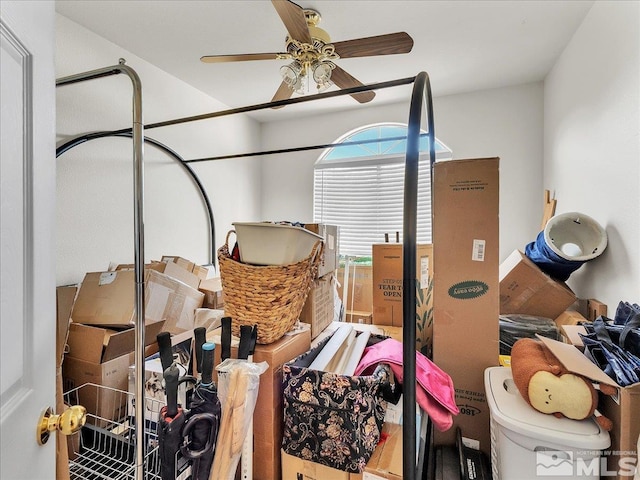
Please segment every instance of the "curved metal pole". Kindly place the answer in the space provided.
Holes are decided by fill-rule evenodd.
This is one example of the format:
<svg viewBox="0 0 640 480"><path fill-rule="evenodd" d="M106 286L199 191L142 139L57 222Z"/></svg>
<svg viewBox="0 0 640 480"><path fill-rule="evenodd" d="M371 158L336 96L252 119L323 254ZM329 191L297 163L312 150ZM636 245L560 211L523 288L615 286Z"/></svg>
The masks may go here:
<svg viewBox="0 0 640 480"><path fill-rule="evenodd" d="M416 479L416 293L416 253L417 231L417 195L419 164L420 131L422 114L426 102L429 145L430 171L432 175L435 159L435 140L431 90L427 72L420 72L415 79L411 100L408 126L404 186L403 251L403 414L403 478L409 480Z"/></svg>
<svg viewBox="0 0 640 480"><path fill-rule="evenodd" d="M213 211L210 201L205 189L195 172L181 156L171 148L152 138L145 136L143 141L152 145L163 151L179 162L181 166L185 169L195 183L199 190L206 207L209 222L210 238L209 264L215 265L216 254L215 233L215 227ZM96 139L110 137L117 137L132 138L131 132L101 131L83 135L75 138L64 143L56 149L56 158L77 146Z"/></svg>
<svg viewBox="0 0 640 480"><path fill-rule="evenodd" d="M133 85L132 114L133 157L134 223L134 249L135 253L134 264L135 288L135 381L136 449L135 479L144 480L145 468L144 460L145 450L145 401L144 382L145 377L144 364L145 327L144 290L144 234L143 211L143 181L144 177L143 160L144 137L143 130L142 105L142 88L140 79L135 70L123 64L125 60L121 59L119 65L104 68L64 77L56 80L56 86L61 86L123 73L129 77Z"/></svg>

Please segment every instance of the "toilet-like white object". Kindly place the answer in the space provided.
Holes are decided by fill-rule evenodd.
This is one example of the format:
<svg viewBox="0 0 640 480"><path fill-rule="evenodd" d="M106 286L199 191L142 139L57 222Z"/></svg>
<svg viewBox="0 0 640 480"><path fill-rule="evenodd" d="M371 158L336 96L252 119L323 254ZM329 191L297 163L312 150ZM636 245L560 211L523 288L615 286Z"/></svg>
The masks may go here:
<svg viewBox="0 0 640 480"><path fill-rule="evenodd" d="M485 389L490 410L491 432L491 456L493 475L493 480L565 480L569 478L578 478L584 480L600 480L602 450L610 447L610 436L592 418L579 421L566 418L560 418L539 412L529 405L521 396L513 380L510 367L491 367L485 370Z"/></svg>

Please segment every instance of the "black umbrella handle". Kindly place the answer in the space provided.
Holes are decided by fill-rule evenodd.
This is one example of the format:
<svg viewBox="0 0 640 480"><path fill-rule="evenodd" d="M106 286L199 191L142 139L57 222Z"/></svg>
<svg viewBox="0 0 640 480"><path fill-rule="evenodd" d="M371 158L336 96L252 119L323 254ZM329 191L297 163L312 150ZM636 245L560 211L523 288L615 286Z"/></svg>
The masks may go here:
<svg viewBox="0 0 640 480"><path fill-rule="evenodd" d="M200 375L202 373L203 363L203 356L202 347L206 340L206 327L198 327L194 329L195 343L195 351L196 365L197 371Z"/></svg>
<svg viewBox="0 0 640 480"><path fill-rule="evenodd" d="M202 350L203 354L202 373L202 385L208 385L212 384L213 380L213 367L214 361L215 343L203 343Z"/></svg>
<svg viewBox="0 0 640 480"><path fill-rule="evenodd" d="M171 333L164 331L157 334L157 340L158 344L161 363L163 371L166 371L171 365L173 361L173 357L171 341Z"/></svg>
<svg viewBox="0 0 640 480"><path fill-rule="evenodd" d="M178 404L177 400L178 392L179 370L175 363L172 363L169 368L165 369L163 374L165 383L165 389L167 401L167 417L172 418L178 413Z"/></svg>

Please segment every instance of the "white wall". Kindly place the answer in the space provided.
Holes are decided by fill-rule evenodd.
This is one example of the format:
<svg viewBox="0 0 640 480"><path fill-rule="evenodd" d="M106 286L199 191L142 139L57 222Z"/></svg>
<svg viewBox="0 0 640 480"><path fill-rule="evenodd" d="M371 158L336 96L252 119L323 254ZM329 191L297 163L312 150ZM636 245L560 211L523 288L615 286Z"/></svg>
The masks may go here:
<svg viewBox="0 0 640 480"><path fill-rule="evenodd" d="M456 159L496 156L501 157L500 172L501 179L500 196L500 255L502 260L516 248L524 249L526 244L534 240L540 226L543 198L542 185L543 91L541 82L519 86L434 98L435 136L452 149ZM313 165L323 150L303 152L265 157L263 161L262 200L262 215L265 220L311 221L313 212ZM263 146L265 150L332 142L345 133L357 127L379 122L408 122L410 91L406 103L374 107L361 106L349 111L326 115L263 124Z"/></svg>
<svg viewBox="0 0 640 480"><path fill-rule="evenodd" d="M557 192L558 202L557 213L576 211L590 215L606 228L609 244L601 256L583 266L571 276L568 283L581 298L596 298L606 303L611 317L619 301L639 302L640 298L640 112L639 104L640 78L640 3L627 1L598 1L592 8L545 81L544 104L544 186Z"/></svg>
<svg viewBox="0 0 640 480"><path fill-rule="evenodd" d="M82 144L57 159L57 285L79 282L87 271L103 271L111 262L132 263L134 259L132 145L129 139L107 138ZM203 264L209 261L210 255L208 226L205 207L194 184L178 163L154 147L145 145L145 260L158 259L163 255L179 255ZM57 14L56 55L56 76L60 77L117 64L121 56L139 74L142 83L144 124L227 109L223 105L152 65L62 16ZM132 120L132 90L130 81L125 74L57 88L57 145L86 132L130 128ZM214 212L217 247L223 242L232 222L241 219L258 220L260 209L260 164L256 158L191 164L207 190ZM235 115L228 117L148 130L145 134L162 142L186 159L259 150L260 128L258 123L246 117Z"/></svg>

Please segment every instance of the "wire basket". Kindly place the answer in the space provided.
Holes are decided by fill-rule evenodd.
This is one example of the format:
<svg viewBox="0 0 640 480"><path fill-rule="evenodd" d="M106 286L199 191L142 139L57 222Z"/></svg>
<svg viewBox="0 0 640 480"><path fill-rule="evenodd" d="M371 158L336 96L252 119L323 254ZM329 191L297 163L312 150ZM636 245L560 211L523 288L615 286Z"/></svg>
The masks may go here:
<svg viewBox="0 0 640 480"><path fill-rule="evenodd" d="M136 445L136 424L134 410L134 394L95 384L88 383L69 391L64 396L64 402L69 405L83 405L87 410L86 423L78 433L68 438L69 446L69 471L71 480L116 480L135 479ZM145 425L145 480L160 480L160 461L158 453L158 416L164 402L154 399L146 398Z"/></svg>
<svg viewBox="0 0 640 480"><path fill-rule="evenodd" d="M279 339L297 323L318 268L322 256L323 242L319 240L305 259L295 264L268 266L258 266L238 262L230 256L228 243L232 229L227 235L225 244L218 249L218 256L223 292L225 314L232 318L232 334L239 336L240 325L257 325L257 344L269 344Z"/></svg>

